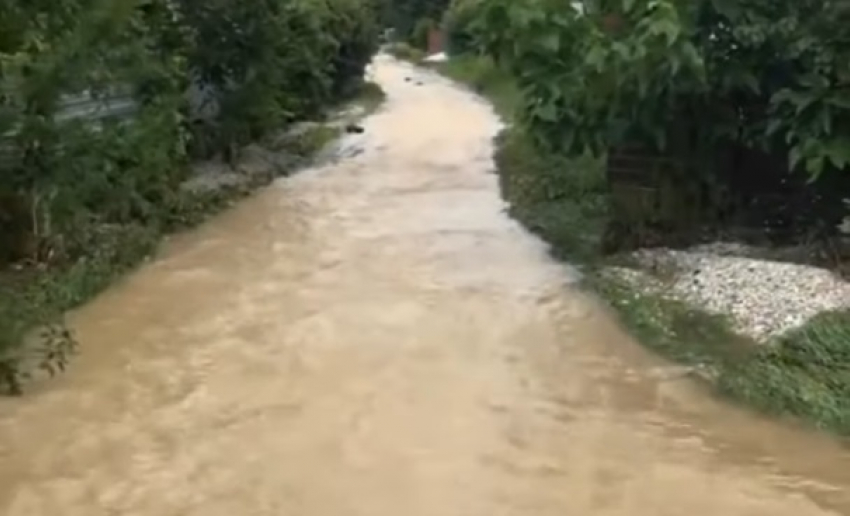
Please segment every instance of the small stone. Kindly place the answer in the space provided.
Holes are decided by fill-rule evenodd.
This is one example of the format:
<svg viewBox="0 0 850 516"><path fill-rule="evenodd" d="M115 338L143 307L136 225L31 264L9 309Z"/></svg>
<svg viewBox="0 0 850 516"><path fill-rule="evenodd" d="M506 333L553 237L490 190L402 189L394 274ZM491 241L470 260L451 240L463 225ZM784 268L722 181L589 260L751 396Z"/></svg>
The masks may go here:
<svg viewBox="0 0 850 516"><path fill-rule="evenodd" d="M816 267L752 258L765 252L737 244L714 243L700 246L683 251L660 249L643 249L635 252L633 256L642 265L662 262L672 265L679 273L672 283L668 293L677 299L700 307L710 312L730 315L738 331L755 339L768 339L794 328L821 312L850 307L850 285L826 270ZM656 288L642 271L630 271L630 277L644 278L630 282L646 289Z"/></svg>

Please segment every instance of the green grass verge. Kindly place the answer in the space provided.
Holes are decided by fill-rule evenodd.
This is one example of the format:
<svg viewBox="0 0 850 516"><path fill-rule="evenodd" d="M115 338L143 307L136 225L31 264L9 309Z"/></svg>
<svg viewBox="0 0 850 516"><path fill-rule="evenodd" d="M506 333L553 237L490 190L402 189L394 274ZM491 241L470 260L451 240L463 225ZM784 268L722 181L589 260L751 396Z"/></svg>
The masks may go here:
<svg viewBox="0 0 850 516"><path fill-rule="evenodd" d="M588 275L587 284L614 309L623 323L640 342L665 357L687 365L705 367L715 378L725 370L725 365L743 359L754 342L733 332L727 318L697 309L685 303L657 294L639 291L624 281L597 273Z"/></svg>
<svg viewBox="0 0 850 516"><path fill-rule="evenodd" d="M154 253L162 237L169 233L196 225L266 182L259 180L253 184L200 193L182 192L174 196L170 205L162 207L159 224L155 226L93 224L89 227L78 229L76 246L86 251L70 263L54 267L9 269L0 271L0 394L21 394L25 383L38 369L53 375L65 367L76 349L76 342L62 322L64 313L89 300ZM32 339L26 339L37 329L42 331Z"/></svg>
<svg viewBox="0 0 850 516"><path fill-rule="evenodd" d="M386 94L382 88L376 83L367 81L362 85L358 94L353 100L354 104L361 106L366 114L370 113L376 110L386 99Z"/></svg>
<svg viewBox="0 0 850 516"><path fill-rule="evenodd" d="M726 319L661 295L638 291L627 283L601 273L601 268L612 261L599 253L608 218L608 192L601 163L588 158L574 159L542 153L529 142L520 124L514 123L499 138L495 157L503 196L510 205L512 215L551 245L554 256L585 267L587 285L611 306L625 327L644 345L670 359L693 366L700 366L717 391L731 399L771 414L797 417L819 427L850 436L850 312L824 314L772 344L760 345L735 333ZM490 100L501 115L510 119L519 100L519 94L509 77L484 58L461 56L433 67L450 77L469 86Z"/></svg>
<svg viewBox="0 0 850 516"><path fill-rule="evenodd" d="M846 436L850 435L850 310L821 314L802 327L783 336L773 345L760 347L743 360L727 363L717 381L720 392L769 413L780 415L788 415L810 422L823 429L830 430Z"/></svg>
<svg viewBox="0 0 850 516"><path fill-rule="evenodd" d="M422 50L415 47L405 42L395 42L387 45L384 50L388 53L396 58L414 63L421 63L426 56L426 53Z"/></svg>
<svg viewBox="0 0 850 516"><path fill-rule="evenodd" d="M442 63L436 63L433 67L445 75L459 82L467 85L477 92L487 97L491 102L498 113L504 117L510 117L520 101L520 93L514 81L504 73L488 58L467 56L459 56Z"/></svg>
<svg viewBox="0 0 850 516"><path fill-rule="evenodd" d="M182 191L174 195L168 205L161 207L157 225L95 225L77 230L75 247L86 250L72 262L61 267L43 268L36 267L0 270L0 394L21 394L25 383L39 369L51 375L64 368L76 349L76 342L62 323L64 313L88 301L153 254L164 235L197 225L270 181L273 175L256 177L251 183L198 192ZM309 158L341 134L338 127L318 125L301 134L280 149L297 156ZM384 92L374 83L365 83L359 93L349 102L363 106L364 115L376 109L384 99ZM36 329L41 329L41 338L27 339Z"/></svg>

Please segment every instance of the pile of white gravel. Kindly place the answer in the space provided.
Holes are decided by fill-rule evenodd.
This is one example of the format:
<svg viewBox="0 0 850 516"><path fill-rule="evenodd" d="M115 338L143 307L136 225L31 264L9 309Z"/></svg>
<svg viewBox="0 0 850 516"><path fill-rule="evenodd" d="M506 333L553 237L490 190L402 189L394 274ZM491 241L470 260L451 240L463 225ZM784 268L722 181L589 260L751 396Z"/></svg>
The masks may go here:
<svg viewBox="0 0 850 516"><path fill-rule="evenodd" d="M767 340L801 325L818 313L839 309L850 308L850 284L829 271L815 267L767 260L752 257L759 254L758 250L735 244L716 243L684 250L659 249L645 249L632 254L645 272L618 268L610 271L643 288L655 291L663 290L665 294L711 312L729 316L737 331L759 340Z"/></svg>

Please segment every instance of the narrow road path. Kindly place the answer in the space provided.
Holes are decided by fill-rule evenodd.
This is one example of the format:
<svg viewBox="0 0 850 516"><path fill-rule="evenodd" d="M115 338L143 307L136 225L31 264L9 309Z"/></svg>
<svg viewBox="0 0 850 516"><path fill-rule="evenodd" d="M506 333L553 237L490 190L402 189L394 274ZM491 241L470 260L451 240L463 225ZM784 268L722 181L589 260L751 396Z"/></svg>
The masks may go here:
<svg viewBox="0 0 850 516"><path fill-rule="evenodd" d="M500 125L488 105L438 77L380 57L375 70L390 99L350 143L363 149L359 155L282 181L194 232L173 239L159 258L72 316L85 347L70 373L19 400L0 400L0 515L19 516L802 516L850 514L850 454L829 439L769 422L719 403L626 338L602 311L570 284L575 274L548 259L545 248L504 214L491 164L491 140Z"/></svg>

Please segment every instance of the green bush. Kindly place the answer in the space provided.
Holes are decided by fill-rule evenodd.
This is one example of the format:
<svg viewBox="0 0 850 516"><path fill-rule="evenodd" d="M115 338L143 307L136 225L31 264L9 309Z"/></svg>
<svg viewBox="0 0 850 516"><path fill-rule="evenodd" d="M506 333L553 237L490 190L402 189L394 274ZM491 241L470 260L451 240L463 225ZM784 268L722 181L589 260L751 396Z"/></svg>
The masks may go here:
<svg viewBox="0 0 850 516"><path fill-rule="evenodd" d="M202 129L213 134L220 148L230 149L263 136L284 124L316 116L332 101L355 92L362 78L363 72L378 44L377 12L371 4L354 0L280 0L276 2L231 0L196 5L190 0L182 0L194 40L188 62L203 81L220 93L221 113L215 124Z"/></svg>
<svg viewBox="0 0 850 516"><path fill-rule="evenodd" d="M442 73L472 88L476 91L485 95L493 102L495 108L502 116L511 118L519 105L520 93L516 85L516 81L494 63L492 59L486 57L467 55L458 55L447 61L436 65Z"/></svg>
<svg viewBox="0 0 850 516"><path fill-rule="evenodd" d="M604 154L610 147L637 146L682 156L695 167L695 176L714 173L712 164L722 142L731 141L748 149L769 150L788 157L790 168L807 172L814 180L830 168L846 172L850 165L850 92L844 87L850 74L850 47L847 36L850 7L846 3L815 0L751 0L746 2L657 0L652 2L564 2L560 0L482 0L478 15L482 47L510 68L527 99L523 107L524 118L537 139L559 152Z"/></svg>
<svg viewBox="0 0 850 516"><path fill-rule="evenodd" d="M498 137L495 159L499 173L501 193L510 206L511 213L533 231L552 244L553 251L558 254L572 257L589 258L597 253L608 213L607 188L601 161L589 157L571 158L558 154L540 151L529 136L524 125L514 118L521 103L521 96L515 80L491 59L483 56L459 55L437 66L442 73L471 87L488 98L502 117L508 119L512 125Z"/></svg>
<svg viewBox="0 0 850 516"><path fill-rule="evenodd" d="M363 84L364 71L379 45L381 31L376 14L378 9L360 0L332 0L329 5L328 13L332 20L330 32L336 35L338 42L332 62L331 78L332 84L332 95L336 98L348 98L357 93Z"/></svg>
<svg viewBox="0 0 850 516"><path fill-rule="evenodd" d="M393 43L388 49L388 52L396 58L416 63L421 62L425 57L425 52L417 48L415 48L409 44L404 42Z"/></svg>
<svg viewBox="0 0 850 516"><path fill-rule="evenodd" d="M573 260L586 261L598 256L602 237L608 217L608 204L607 189L601 164L598 160L590 158L572 158L541 152L533 143L521 126L513 126L501 136L495 159L499 173L501 190L505 200L509 202L512 215L519 220L529 229L551 244L552 251L556 256Z"/></svg>
<svg viewBox="0 0 850 516"><path fill-rule="evenodd" d="M394 29L399 40L413 42L412 37L416 31L417 25L421 25L425 19L432 22L442 19L443 14L452 0L383 0L383 22ZM424 49L420 33L420 43L415 46Z"/></svg>
<svg viewBox="0 0 850 516"><path fill-rule="evenodd" d="M413 47L424 51L428 51L429 39L429 35L432 29L434 29L437 25L435 21L429 18L421 18L415 25L412 33L409 42Z"/></svg>
<svg viewBox="0 0 850 516"><path fill-rule="evenodd" d="M107 0L7 0L0 7L0 135L6 136L0 147L0 327L0 389L16 391L19 387L20 342L34 327L51 327L63 311L94 294L116 275L141 259L161 232L197 220L199 211L225 204L220 197L189 199L180 189L190 157L206 157L217 152L232 158L238 148L298 120L319 116L328 106L360 91L364 70L378 44L377 4L367 0L132 0L124 3ZM190 123L186 89L197 80L213 89L219 108L217 114L202 124ZM86 109L93 107L107 113L120 101L132 110L94 119L91 115L73 116L68 97L83 98ZM33 266L18 273L2 269L7 262L26 260ZM65 356L67 340L58 339L57 349ZM115 235L134 235L117 245Z"/></svg>
<svg viewBox="0 0 850 516"><path fill-rule="evenodd" d="M469 53L474 53L478 47L478 36L476 35L475 22L481 0L454 0L444 15L442 23L447 45L448 53L454 56Z"/></svg>
<svg viewBox="0 0 850 516"><path fill-rule="evenodd" d="M658 293L641 292L628 282L597 269L595 265L605 265L598 253L608 217L608 191L601 162L590 158L570 158L562 153L548 152L535 144L526 126L512 116L522 101L513 79L487 58L462 55L438 66L449 76L473 87L491 100L503 116L508 117L511 124L498 138L495 158L503 197L508 201L513 216L551 245L553 254L576 263L589 265L585 283L609 304L625 326L646 346L669 358L691 366L722 393L730 398L769 413L796 417L844 435L850 435L850 311L822 314L771 344L760 345L734 332L726 318L708 313Z"/></svg>

